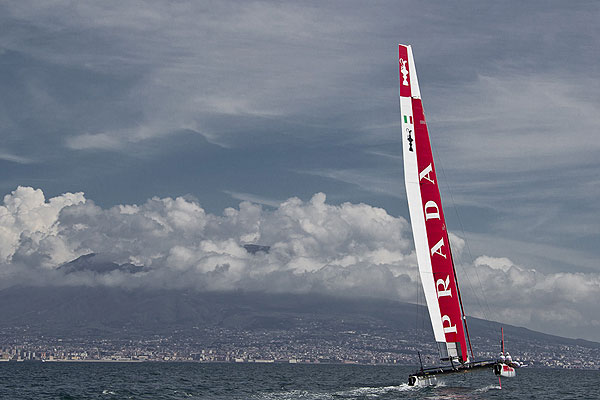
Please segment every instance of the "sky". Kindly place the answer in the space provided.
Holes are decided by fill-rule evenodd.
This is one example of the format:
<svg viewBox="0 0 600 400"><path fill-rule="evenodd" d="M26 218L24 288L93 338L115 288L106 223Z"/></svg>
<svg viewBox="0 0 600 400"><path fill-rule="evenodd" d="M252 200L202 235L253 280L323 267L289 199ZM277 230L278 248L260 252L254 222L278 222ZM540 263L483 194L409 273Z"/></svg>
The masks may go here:
<svg viewBox="0 0 600 400"><path fill-rule="evenodd" d="M593 306L600 298L600 205L600 139L600 68L600 4L594 1L564 2L399 1L353 2L150 1L106 2L1 2L0 6L0 139L0 287L23 283L107 285L129 287L193 287L202 290L250 290L372 296L416 302L418 279L403 180L398 102L397 43L412 45L460 281L469 314L565 336L600 341L600 312ZM147 267L146 273L61 276L56 267L92 251L118 263L130 262ZM269 254L249 255L241 246L251 242L273 247Z"/></svg>

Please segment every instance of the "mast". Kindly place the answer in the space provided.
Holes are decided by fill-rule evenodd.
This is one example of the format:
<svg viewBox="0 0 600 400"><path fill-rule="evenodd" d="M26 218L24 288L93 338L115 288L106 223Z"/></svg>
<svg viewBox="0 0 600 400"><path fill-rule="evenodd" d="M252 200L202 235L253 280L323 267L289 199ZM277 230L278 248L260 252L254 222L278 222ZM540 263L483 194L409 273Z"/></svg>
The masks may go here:
<svg viewBox="0 0 600 400"><path fill-rule="evenodd" d="M454 262L454 258L453 258L451 249L449 244L449 249L451 256L452 263L454 271L454 276L457 289L459 303L462 316L463 323L469 350L470 350L471 358L472 361L475 360L474 352L473 351L469 333L466 315L464 311L460 289L460 287L458 283L458 279L456 274L456 270Z"/></svg>
<svg viewBox="0 0 600 400"><path fill-rule="evenodd" d="M467 321L466 314L465 314L460 291L460 288L458 284L458 280L456 274L456 270L455 272L455 279L457 290L460 307L461 310L464 327L466 333L466 337L471 356L472 360L476 359L475 358L470 338ZM454 262L453 265L454 267Z"/></svg>
<svg viewBox="0 0 600 400"><path fill-rule="evenodd" d="M441 360L467 362L468 354L459 295L449 242L429 137L425 119L411 46L399 45L400 104L405 183L418 265L430 317Z"/></svg>

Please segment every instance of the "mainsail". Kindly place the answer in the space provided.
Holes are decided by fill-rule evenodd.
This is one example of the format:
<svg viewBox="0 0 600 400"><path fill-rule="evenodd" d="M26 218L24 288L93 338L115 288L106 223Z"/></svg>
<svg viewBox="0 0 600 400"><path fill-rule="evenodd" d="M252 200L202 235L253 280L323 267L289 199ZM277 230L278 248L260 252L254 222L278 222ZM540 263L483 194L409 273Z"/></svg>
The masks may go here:
<svg viewBox="0 0 600 400"><path fill-rule="evenodd" d="M450 361L469 362L459 294L437 179L420 93L411 46L399 45L400 99L401 120L405 181L418 265L421 279L435 338L439 348L441 360Z"/></svg>

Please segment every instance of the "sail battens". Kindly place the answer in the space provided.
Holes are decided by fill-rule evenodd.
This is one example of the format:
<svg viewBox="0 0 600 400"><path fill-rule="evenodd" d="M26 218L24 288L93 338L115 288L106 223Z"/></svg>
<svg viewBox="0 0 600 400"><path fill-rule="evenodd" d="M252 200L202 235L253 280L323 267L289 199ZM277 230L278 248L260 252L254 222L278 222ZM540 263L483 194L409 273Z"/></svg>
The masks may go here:
<svg viewBox="0 0 600 400"><path fill-rule="evenodd" d="M416 71L410 46L399 45L400 97L401 119L405 181L416 254L422 283L436 341L440 343L440 358L445 359L457 359L463 362L467 361L466 343L450 247L428 132L420 96Z"/></svg>

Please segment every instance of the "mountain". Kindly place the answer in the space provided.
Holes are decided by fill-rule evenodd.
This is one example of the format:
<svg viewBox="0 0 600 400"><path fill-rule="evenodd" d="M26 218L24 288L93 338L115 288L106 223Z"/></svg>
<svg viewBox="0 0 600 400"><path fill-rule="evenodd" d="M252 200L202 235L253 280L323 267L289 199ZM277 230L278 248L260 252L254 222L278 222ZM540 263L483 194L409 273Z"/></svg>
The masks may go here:
<svg viewBox="0 0 600 400"><path fill-rule="evenodd" d="M101 286L95 287L12 287L0 291L0 345L25 340L38 343L55 340L76 342L83 347L108 342L133 343L162 338L170 345L188 349L201 348L242 349L249 348L294 354L312 347L322 352L335 347L341 355L352 353L384 354L391 353L404 355L408 361L415 359L417 349L433 358L436 350L425 307L388 300L351 297L345 298L311 294L275 294L238 292L198 292L191 290L131 290ZM568 366L581 359L591 358L587 365L594 365L600 354L600 343L554 336L504 324L507 345L511 353L539 364L562 357L571 357ZM473 346L481 358L494 357L499 350L499 323L469 317L469 325Z"/></svg>
<svg viewBox="0 0 600 400"><path fill-rule="evenodd" d="M192 290L133 290L105 287L66 286L62 287L12 287L0 291L0 327L21 326L50 335L82 334L105 335L118 334L123 327L132 335L144 335L190 329L195 326L248 330L261 329L290 329L310 321L322 321L329 325L343 324L372 329L384 325L389 328L404 330L406 321L414 321L415 306L386 300L340 298L317 295L273 294L237 292L196 292Z"/></svg>
<svg viewBox="0 0 600 400"><path fill-rule="evenodd" d="M61 265L57 269L67 274L77 272L87 271L102 274L108 273L112 271L119 270L123 272L134 274L135 273L140 272L145 268L130 263L122 264L118 264L113 262L109 259L95 253L89 253L67 263Z"/></svg>

